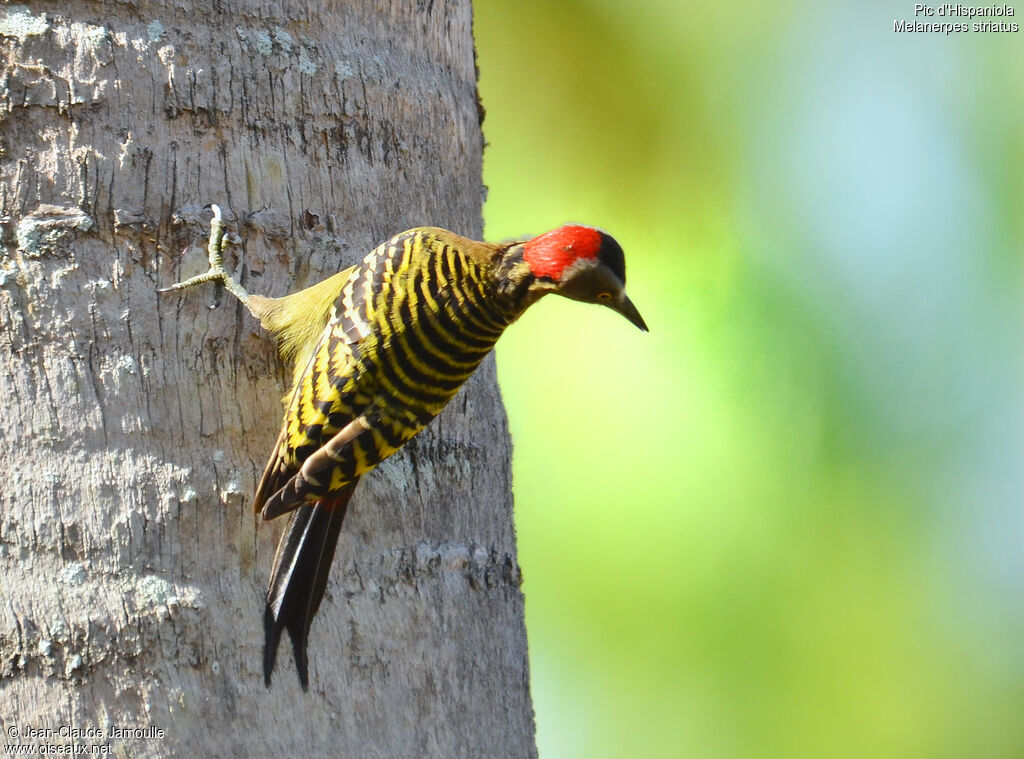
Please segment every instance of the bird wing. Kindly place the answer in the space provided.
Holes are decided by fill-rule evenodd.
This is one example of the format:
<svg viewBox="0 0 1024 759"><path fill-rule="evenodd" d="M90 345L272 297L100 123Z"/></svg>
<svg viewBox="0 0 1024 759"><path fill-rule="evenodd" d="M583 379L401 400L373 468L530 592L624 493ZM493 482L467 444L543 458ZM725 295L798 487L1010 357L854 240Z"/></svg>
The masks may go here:
<svg viewBox="0 0 1024 759"><path fill-rule="evenodd" d="M299 473L305 460L316 453L341 430L349 426L358 416L357 410L343 407L339 402L342 388L354 373L356 359L354 345L344 333L341 316L336 315L328 324L302 370L297 370L294 385L287 399L287 407L281 431L254 498L254 511L262 511L273 496L284 488L295 475Z"/></svg>
<svg viewBox="0 0 1024 759"><path fill-rule="evenodd" d="M254 511L262 511L266 520L291 510L307 499L293 495L296 476L313 469L303 466L307 462L321 469L326 460L337 455L362 430L358 421L372 399L362 395L355 386L360 344L371 334L373 301L385 282L384 256L379 248L365 258L361 265L352 269L334 300L329 320L310 351L298 349L294 352L305 365L296 367L292 389L288 396L283 426L254 497Z"/></svg>

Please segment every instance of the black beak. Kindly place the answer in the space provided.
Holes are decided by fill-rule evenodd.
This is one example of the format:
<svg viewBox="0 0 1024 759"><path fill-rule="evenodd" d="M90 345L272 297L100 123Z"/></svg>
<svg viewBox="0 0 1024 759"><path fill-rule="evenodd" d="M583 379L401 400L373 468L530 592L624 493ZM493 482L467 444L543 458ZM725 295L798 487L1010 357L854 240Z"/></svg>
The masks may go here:
<svg viewBox="0 0 1024 759"><path fill-rule="evenodd" d="M629 298L623 293L620 299L613 303L608 304L611 308L619 313L639 329L645 332L650 331L639 312Z"/></svg>

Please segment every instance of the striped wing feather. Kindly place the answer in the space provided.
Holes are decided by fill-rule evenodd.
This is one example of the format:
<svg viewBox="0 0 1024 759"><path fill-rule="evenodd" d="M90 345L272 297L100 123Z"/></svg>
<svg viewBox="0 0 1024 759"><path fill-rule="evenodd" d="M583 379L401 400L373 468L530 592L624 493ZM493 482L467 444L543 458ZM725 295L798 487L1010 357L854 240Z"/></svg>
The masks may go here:
<svg viewBox="0 0 1024 759"><path fill-rule="evenodd" d="M319 449L324 439L329 439L336 430L331 426L343 427L352 421L354 415L338 409L333 413L323 414L324 410L336 406L340 388L354 371L353 342L345 333L346 320L343 313L338 315L336 302L330 309L330 318L311 350L298 347L295 352L302 365L296 365L292 391L285 397L286 411L282 428L255 495L253 505L254 511L261 512L275 494L284 489L299 471L304 458ZM342 294L336 292L335 301L341 301ZM350 272L359 277L354 267Z"/></svg>
<svg viewBox="0 0 1024 759"><path fill-rule="evenodd" d="M286 411L283 426L254 498L253 508L268 520L304 503L306 498L289 498L304 462L325 448L327 443L354 422L365 407L365 403L356 406L350 401L363 400L350 393L343 398L343 391L354 377L357 368L358 346L369 334L368 317L374 299L385 283L382 246L369 253L361 264L331 278L332 286L328 289L321 283L295 295L321 288L321 302L330 296L329 319L314 343L307 339L314 347L304 350L302 344L290 343L297 360L292 390L286 398ZM310 317L308 311L301 316L307 321ZM296 303L303 301L293 295Z"/></svg>

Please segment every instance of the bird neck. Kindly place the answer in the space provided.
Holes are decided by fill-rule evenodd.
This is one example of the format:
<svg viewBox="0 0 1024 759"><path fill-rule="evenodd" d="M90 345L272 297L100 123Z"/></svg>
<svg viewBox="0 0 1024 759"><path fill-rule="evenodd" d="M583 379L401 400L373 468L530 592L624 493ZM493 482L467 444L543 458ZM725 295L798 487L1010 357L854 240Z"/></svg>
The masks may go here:
<svg viewBox="0 0 1024 759"><path fill-rule="evenodd" d="M496 297L508 311L517 317L531 305L548 293L554 291L555 285L552 281L536 278L529 265L523 258L524 242L516 242L498 250L491 271L491 276L494 283Z"/></svg>

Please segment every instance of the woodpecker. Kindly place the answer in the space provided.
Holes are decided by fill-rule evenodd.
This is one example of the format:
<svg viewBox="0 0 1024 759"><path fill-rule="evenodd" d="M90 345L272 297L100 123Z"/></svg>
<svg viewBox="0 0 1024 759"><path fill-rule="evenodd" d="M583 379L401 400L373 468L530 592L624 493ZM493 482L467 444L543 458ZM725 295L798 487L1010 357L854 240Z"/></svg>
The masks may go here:
<svg viewBox="0 0 1024 759"><path fill-rule="evenodd" d="M224 225L218 206L213 206L207 273L164 289L163 293L213 281L235 295L277 340L281 356L295 365L281 430L254 497L253 506L265 521L290 515L274 557L264 611L264 682L269 687L282 631L288 630L301 688L308 690L308 638L311 623L320 606L347 505L361 476L406 444L442 410L492 349L503 331L531 305L549 293L609 307L646 332L646 324L626 294L623 249L609 234L590 226L566 225L534 238L497 244L474 241L442 229L425 227L408 230L379 245L358 264L304 290L277 299L249 294L223 267Z"/></svg>

